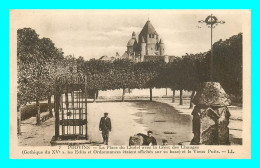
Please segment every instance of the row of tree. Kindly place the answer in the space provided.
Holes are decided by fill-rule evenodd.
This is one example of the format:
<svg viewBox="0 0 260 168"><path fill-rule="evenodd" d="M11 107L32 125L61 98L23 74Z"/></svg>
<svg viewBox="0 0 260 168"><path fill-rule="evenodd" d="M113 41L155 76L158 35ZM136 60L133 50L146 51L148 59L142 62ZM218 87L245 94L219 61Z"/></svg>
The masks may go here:
<svg viewBox="0 0 260 168"><path fill-rule="evenodd" d="M39 35L31 28L18 29L17 43L18 45L17 59L18 73L18 112L21 106L29 102L36 102L37 108L37 124L40 124L40 111L39 100L49 100L54 93L54 84L57 76L65 75L69 75L73 73L79 73L87 77L87 86L88 90L97 93L98 90L106 90L123 89L123 101L124 97L125 89L142 88L170 88L173 90L173 96L176 90L180 90L180 96L183 90L192 91L192 98L198 86L202 82L209 80L209 62L210 52L194 54L187 54L181 57L175 57L171 62L167 63L160 61L135 63L129 60L123 59L118 59L112 62L97 59L93 59L86 61L81 57L77 58L70 56L65 57L61 49L55 47L54 43L49 38L39 38ZM213 45L214 65L214 80L219 81L227 93L241 96L242 92L242 34L238 34L224 41L220 40ZM182 104L182 95L180 97L180 104Z"/></svg>
<svg viewBox="0 0 260 168"><path fill-rule="evenodd" d="M21 107L26 104L32 102L36 102L36 106L37 112L36 116L37 120L37 125L41 124L40 123L40 105L39 101L48 99L50 116L52 114L51 101L51 97L53 94L53 87L55 76L59 73L58 69L59 61L63 59L63 53L61 49L56 48L53 42L48 38L39 38L39 35L33 29L29 28L25 28L17 30L17 64L18 70L17 74L18 84L17 103L18 115L18 125L20 125L21 115ZM20 133L20 127L18 127L18 133Z"/></svg>

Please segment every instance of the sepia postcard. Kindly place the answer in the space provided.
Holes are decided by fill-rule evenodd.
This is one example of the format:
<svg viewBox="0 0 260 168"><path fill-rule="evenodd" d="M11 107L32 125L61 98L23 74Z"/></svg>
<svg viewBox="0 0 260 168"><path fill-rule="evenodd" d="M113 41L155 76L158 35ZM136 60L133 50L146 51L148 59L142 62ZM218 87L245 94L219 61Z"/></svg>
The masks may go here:
<svg viewBox="0 0 260 168"><path fill-rule="evenodd" d="M10 26L10 116L10 147L10 159L157 159L251 159L251 10L245 10L60 10L9 10Z"/></svg>

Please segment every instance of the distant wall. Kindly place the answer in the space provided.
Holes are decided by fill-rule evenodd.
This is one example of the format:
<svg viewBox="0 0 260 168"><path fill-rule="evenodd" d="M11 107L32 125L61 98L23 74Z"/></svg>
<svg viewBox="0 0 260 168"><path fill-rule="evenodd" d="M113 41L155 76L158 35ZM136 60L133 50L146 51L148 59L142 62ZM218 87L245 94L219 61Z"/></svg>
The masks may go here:
<svg viewBox="0 0 260 168"><path fill-rule="evenodd" d="M163 60L164 62L165 57L163 56L147 55L144 56L144 61L147 62L152 61L156 61Z"/></svg>
<svg viewBox="0 0 260 168"><path fill-rule="evenodd" d="M128 97L149 97L150 95L150 90L148 89L131 89L131 93L126 93L125 96ZM99 97L106 98L118 97L122 96L123 91L121 90L123 89L119 89L117 90L111 90L103 91L99 91ZM162 97L166 96L166 89L164 88L156 89L155 87L153 90L153 97ZM183 97L190 97L191 93L192 92L184 91L183 92ZM172 90L168 88L167 89L167 96L171 97L172 95ZM179 91L175 91L175 96L178 97L179 97Z"/></svg>
<svg viewBox="0 0 260 168"><path fill-rule="evenodd" d="M162 60L166 62L166 63L171 62L177 57L175 56L171 56L165 55L161 56L163 55L145 55L144 58L145 63L146 62L153 61L157 61Z"/></svg>

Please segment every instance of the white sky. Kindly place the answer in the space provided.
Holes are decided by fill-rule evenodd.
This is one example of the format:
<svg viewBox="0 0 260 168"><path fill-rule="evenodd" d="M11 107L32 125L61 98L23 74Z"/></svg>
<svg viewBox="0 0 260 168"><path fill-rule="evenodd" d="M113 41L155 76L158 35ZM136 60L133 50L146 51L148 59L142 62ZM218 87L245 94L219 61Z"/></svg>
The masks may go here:
<svg viewBox="0 0 260 168"><path fill-rule="evenodd" d="M149 19L159 35L164 41L167 55L172 55L181 56L187 53L196 53L206 51L210 49L210 29L204 24L198 23L199 20L203 20L212 13L220 20L225 20L225 24L219 24L213 31L213 42L224 39L243 31L242 19L243 15L239 10L225 11L213 11L199 10L195 11L187 10L16 10L10 12L11 23L17 28L22 28L29 27L36 30L40 37L45 37L49 38L55 43L56 47L63 49L65 55L74 54L75 57L82 56L87 60L91 58L98 58L104 55L114 56L117 51L121 56L126 50L126 45L133 31L138 35L149 17Z"/></svg>

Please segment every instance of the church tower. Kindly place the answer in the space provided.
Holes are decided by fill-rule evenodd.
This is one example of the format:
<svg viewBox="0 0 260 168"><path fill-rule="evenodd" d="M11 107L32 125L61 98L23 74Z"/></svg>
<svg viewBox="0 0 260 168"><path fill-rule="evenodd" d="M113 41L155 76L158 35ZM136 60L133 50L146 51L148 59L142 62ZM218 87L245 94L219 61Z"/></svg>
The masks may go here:
<svg viewBox="0 0 260 168"><path fill-rule="evenodd" d="M128 41L127 46L127 52L129 59L133 59L134 61L136 52L137 44L136 35L134 31L132 34L132 38Z"/></svg>
<svg viewBox="0 0 260 168"><path fill-rule="evenodd" d="M161 39L159 43L159 47L160 55L163 56L164 54L165 46L163 40Z"/></svg>
<svg viewBox="0 0 260 168"><path fill-rule="evenodd" d="M144 38L144 42L146 43L146 50L145 55L156 55L157 50L155 49L157 48L156 45L158 38L159 37L155 29L151 23L150 20L148 20L141 31L139 35L138 42L139 40L139 46L143 45L142 44L142 38Z"/></svg>
<svg viewBox="0 0 260 168"><path fill-rule="evenodd" d="M137 41L135 32L132 33L132 38L128 41L127 46L127 50L124 55L124 58L132 59L134 61L141 61L141 62L145 61L147 56L147 60L160 59L162 58L154 57L152 56L165 56L165 45L163 41L159 37L159 35L151 23L149 19L145 24L138 36L138 41Z"/></svg>
<svg viewBox="0 0 260 168"><path fill-rule="evenodd" d="M141 39L141 49L140 53L141 57L140 60L142 63L144 59L144 55L146 55L146 44L143 37Z"/></svg>

